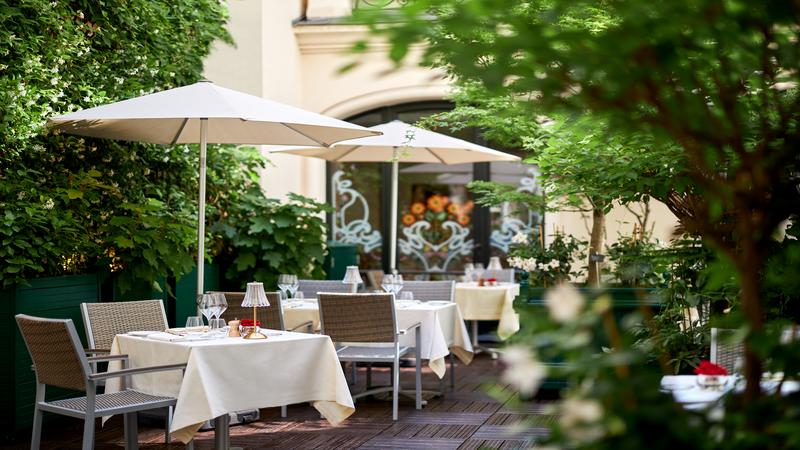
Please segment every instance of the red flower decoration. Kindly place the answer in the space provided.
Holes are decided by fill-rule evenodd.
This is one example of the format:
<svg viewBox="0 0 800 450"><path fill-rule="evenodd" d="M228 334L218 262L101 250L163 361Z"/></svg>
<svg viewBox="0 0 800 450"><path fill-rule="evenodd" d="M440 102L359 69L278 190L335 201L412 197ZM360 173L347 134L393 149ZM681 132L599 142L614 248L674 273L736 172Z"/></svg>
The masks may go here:
<svg viewBox="0 0 800 450"><path fill-rule="evenodd" d="M698 375L711 375L724 376L728 375L727 370L723 367L719 365L712 363L708 360L704 360L695 368L694 373Z"/></svg>
<svg viewBox="0 0 800 450"><path fill-rule="evenodd" d="M251 319L242 319L240 325L243 327L252 327L253 325L253 320ZM257 320L256 322L257 326L261 326L260 320Z"/></svg>
<svg viewBox="0 0 800 450"><path fill-rule="evenodd" d="M490 278L486 281L491 282L497 282L497 279L495 278Z"/></svg>

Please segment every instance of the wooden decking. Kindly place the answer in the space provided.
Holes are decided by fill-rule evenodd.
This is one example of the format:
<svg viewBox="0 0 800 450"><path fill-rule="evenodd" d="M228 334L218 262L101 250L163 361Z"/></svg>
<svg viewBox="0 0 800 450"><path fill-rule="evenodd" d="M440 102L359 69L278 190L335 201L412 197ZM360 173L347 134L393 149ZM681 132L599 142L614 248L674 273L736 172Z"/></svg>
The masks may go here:
<svg viewBox="0 0 800 450"><path fill-rule="evenodd" d="M519 404L504 386L497 387L497 394L487 395L486 387L497 382L502 365L485 355L478 355L470 366L457 364L456 390L447 390L443 397L431 398L421 411L414 410L412 401L401 401L399 421L391 421L391 402L362 398L356 405L356 413L339 427L332 427L309 405L291 405L287 418L280 418L278 408L263 409L261 421L231 428L231 445L248 449L274 448L287 449L488 449L531 448L538 438L547 434L546 425L555 418L547 413L549 401L539 401ZM80 447L81 422L68 420L60 426L45 426L42 449L71 449ZM122 421L115 416L96 435L96 449L122 449ZM141 449L182 449L183 445L175 441L169 445L163 444L163 430L141 423L139 437ZM195 449L213 449L213 432L199 433L195 440ZM426 389L438 389L439 383L435 375L426 370L423 379ZM389 382L388 370L375 368L373 372L374 384ZM401 383L409 387L413 382L413 367L401 373ZM5 448L27 448L28 440L22 439L17 445ZM364 372L360 370L357 389L363 388Z"/></svg>

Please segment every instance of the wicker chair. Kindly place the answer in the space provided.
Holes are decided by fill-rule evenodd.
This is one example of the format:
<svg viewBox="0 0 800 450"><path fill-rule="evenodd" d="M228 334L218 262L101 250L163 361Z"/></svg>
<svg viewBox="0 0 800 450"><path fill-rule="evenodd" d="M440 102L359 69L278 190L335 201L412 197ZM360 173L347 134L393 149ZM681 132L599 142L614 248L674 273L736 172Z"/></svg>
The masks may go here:
<svg viewBox="0 0 800 450"><path fill-rule="evenodd" d="M738 330L728 329L711 328L710 361L724 367L728 372L732 374L738 369L737 365L743 363L744 353L744 342L731 342L730 340Z"/></svg>
<svg viewBox="0 0 800 450"><path fill-rule="evenodd" d="M118 334L122 334L132 331L142 330L162 331L168 328L168 324L162 300L150 300L89 303L81 303L81 310L89 347L96 354L109 352L114 338ZM170 442L169 428L172 410L168 409L165 414L158 412L152 415L165 420L165 444ZM94 373L98 371L97 363L92 363L92 369ZM104 380L97 383L99 387L104 385Z"/></svg>
<svg viewBox="0 0 800 450"><path fill-rule="evenodd" d="M319 298L319 308L322 333L328 335L337 346L337 354L341 362L373 362L392 363L392 385L373 388L368 384L366 391L353 395L353 399L385 392L392 392L392 420L398 420L398 405L400 389L399 380L399 358L408 353L416 351L415 404L417 410L422 408L421 390L421 360L417 351L421 344L420 329L421 323L417 323L403 330L397 330L393 294L336 294L320 293ZM399 336L409 333L413 329L415 333L415 348L399 345Z"/></svg>
<svg viewBox="0 0 800 450"><path fill-rule="evenodd" d="M515 280L515 271L511 267L506 269L486 269L482 274L482 278L487 279L491 278L495 278L499 282L513 283Z"/></svg>
<svg viewBox="0 0 800 450"><path fill-rule="evenodd" d="M151 395L129 389L109 394L96 394L97 382L111 378L123 378L123 387L130 375L171 370L185 370L186 364L178 364L138 368L127 368L127 355L87 357L82 347L73 323L70 319L47 319L19 314L16 318L21 334L31 356L36 377L36 390L31 449L36 450L40 448L43 413L48 412L84 419L83 450L93 449L95 421L96 417L124 414L125 447L130 450L138 448L137 412L172 407L176 404L176 398ZM87 394L81 397L46 402L45 393L47 385L68 389L83 391ZM95 373L90 369L90 363L117 360L122 362L123 370L111 372Z"/></svg>
<svg viewBox="0 0 800 450"><path fill-rule="evenodd" d="M142 330L153 331L163 331L169 327L162 300L144 300L140 301L105 302L95 303L81 303L81 310L86 332L89 348L109 351L114 338L118 334L122 334L132 331Z"/></svg>
<svg viewBox="0 0 800 450"><path fill-rule="evenodd" d="M357 289L357 285L354 284L344 283L338 280L304 280L300 279L299 284L298 291L303 293L304 297L309 298L317 298L319 292L332 293L355 293Z"/></svg>
<svg viewBox="0 0 800 450"><path fill-rule="evenodd" d="M454 293L455 281L404 281L401 292L412 292L415 300L426 301L447 301L452 302L454 299Z"/></svg>

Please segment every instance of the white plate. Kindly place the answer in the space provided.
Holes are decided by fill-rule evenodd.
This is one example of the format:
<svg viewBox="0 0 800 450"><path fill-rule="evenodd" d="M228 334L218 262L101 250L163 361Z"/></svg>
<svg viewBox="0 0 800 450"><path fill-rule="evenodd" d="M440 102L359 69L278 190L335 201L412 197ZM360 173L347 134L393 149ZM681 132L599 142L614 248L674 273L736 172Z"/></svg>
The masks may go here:
<svg viewBox="0 0 800 450"><path fill-rule="evenodd" d="M425 304L433 306L446 306L451 304L451 302L447 301L429 301L425 302Z"/></svg>
<svg viewBox="0 0 800 450"><path fill-rule="evenodd" d="M152 331L130 331L126 333L128 335L141 337L145 337L152 334L158 333L158 331L154 331L150 330Z"/></svg>

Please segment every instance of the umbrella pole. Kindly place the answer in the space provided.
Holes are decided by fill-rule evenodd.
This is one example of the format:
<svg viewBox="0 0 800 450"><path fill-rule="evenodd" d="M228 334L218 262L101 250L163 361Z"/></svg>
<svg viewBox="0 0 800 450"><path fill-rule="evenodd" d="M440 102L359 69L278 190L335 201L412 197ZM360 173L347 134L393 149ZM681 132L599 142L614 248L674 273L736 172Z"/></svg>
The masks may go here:
<svg viewBox="0 0 800 450"><path fill-rule="evenodd" d="M204 290L204 262L205 214L206 190L206 167L207 145L208 121L207 117L200 119L200 159L199 178L198 241L197 274L197 296L203 294ZM197 312L200 316L200 306L198 303L197 308Z"/></svg>
<svg viewBox="0 0 800 450"><path fill-rule="evenodd" d="M398 197L398 186L399 182L398 175L398 168L399 164L397 152L397 148L395 148L395 154L392 163L392 178L390 216L390 273L394 273L396 269L397 235L397 219Z"/></svg>

